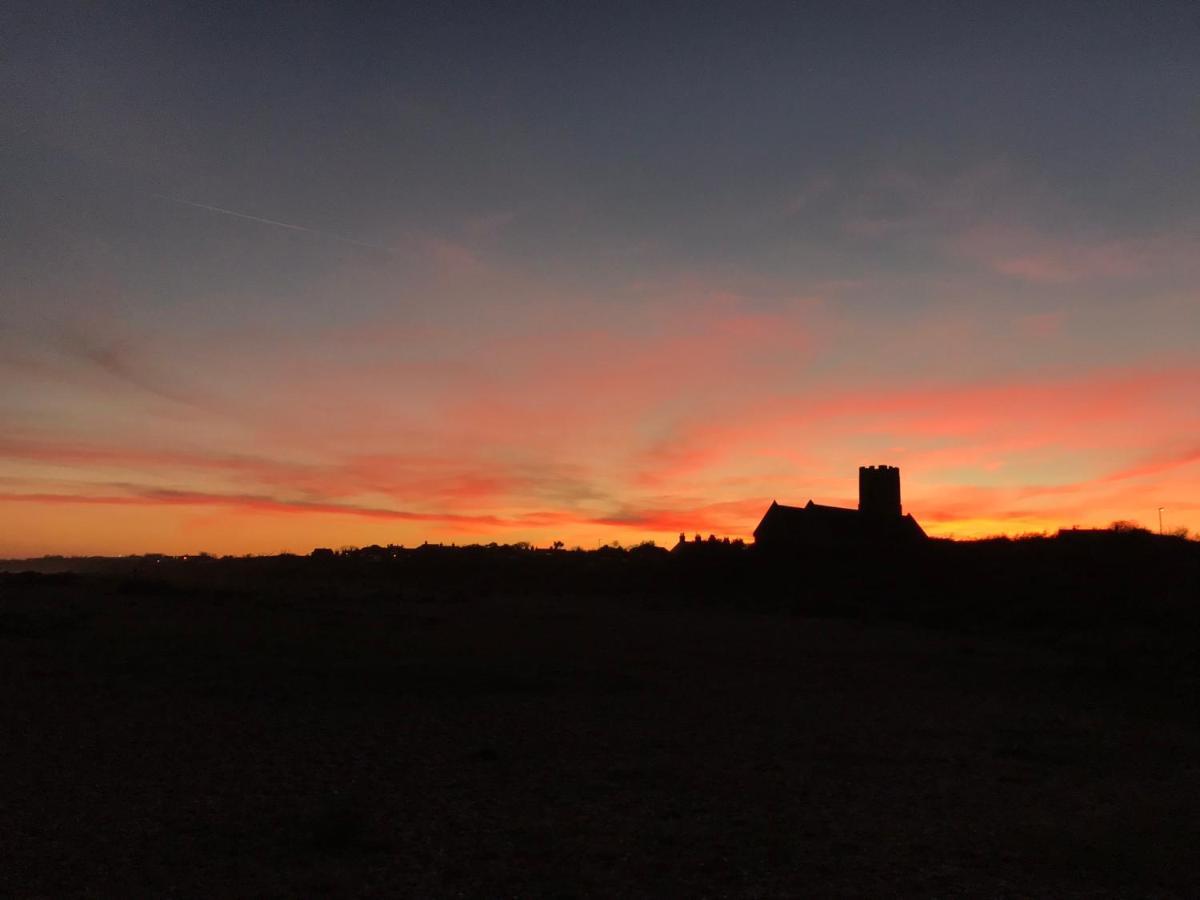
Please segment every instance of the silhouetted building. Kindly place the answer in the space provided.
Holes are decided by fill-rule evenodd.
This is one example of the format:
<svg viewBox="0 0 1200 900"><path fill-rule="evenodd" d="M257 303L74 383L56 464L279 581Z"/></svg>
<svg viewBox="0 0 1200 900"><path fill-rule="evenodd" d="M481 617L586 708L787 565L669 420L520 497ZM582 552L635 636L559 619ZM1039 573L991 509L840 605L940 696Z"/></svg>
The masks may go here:
<svg viewBox="0 0 1200 900"><path fill-rule="evenodd" d="M858 510L862 515L896 518L902 516L899 469L892 466L880 465L859 467L859 503Z"/></svg>
<svg viewBox="0 0 1200 900"><path fill-rule="evenodd" d="M810 501L803 507L784 506L773 501L754 532L755 546L771 550L820 550L851 548L857 546L901 545L926 540L926 534L914 518L902 512L899 471L896 467L882 465L859 468L859 504L857 509L852 509L820 505Z"/></svg>
<svg viewBox="0 0 1200 900"><path fill-rule="evenodd" d="M681 532L677 544L669 551L677 555L700 556L727 555L745 550L746 546L742 539L732 540L728 537L718 538L713 534L709 534L706 540L702 538L700 534L696 534L694 541L689 542L685 533Z"/></svg>

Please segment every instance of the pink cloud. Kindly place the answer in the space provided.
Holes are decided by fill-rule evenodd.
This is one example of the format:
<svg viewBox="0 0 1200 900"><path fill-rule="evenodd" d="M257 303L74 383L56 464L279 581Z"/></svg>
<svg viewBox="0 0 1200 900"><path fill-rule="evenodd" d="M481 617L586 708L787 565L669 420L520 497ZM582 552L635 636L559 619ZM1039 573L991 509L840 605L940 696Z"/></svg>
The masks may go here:
<svg viewBox="0 0 1200 900"><path fill-rule="evenodd" d="M1053 234L1027 227L987 225L974 227L953 240L960 253L999 274L1036 284L1061 285L1084 281L1126 279L1145 274L1156 268L1177 266L1180 261L1191 258L1195 251L1195 242L1189 239L1172 237L1120 238L1073 236Z"/></svg>
<svg viewBox="0 0 1200 900"><path fill-rule="evenodd" d="M1200 463L1200 445L1178 452L1173 451L1154 455L1140 462L1107 475L1104 480L1114 481L1155 476L1181 468Z"/></svg>

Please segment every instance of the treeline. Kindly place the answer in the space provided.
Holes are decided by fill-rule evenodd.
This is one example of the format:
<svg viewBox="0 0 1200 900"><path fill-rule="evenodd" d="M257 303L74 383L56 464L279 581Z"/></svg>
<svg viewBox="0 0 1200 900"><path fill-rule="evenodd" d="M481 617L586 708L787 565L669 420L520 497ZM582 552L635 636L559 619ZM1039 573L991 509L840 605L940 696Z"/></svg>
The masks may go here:
<svg viewBox="0 0 1200 900"><path fill-rule="evenodd" d="M4 562L0 571L102 576L129 593L200 591L292 598L312 597L425 602L455 602L506 595L625 598L651 605L715 604L751 610L820 615L880 616L961 626L1039 628L1067 625L1173 627L1200 623L1200 542L1125 528L960 542L935 540L904 549L864 546L771 556L738 541L705 540L681 542L672 553L651 543L593 549L537 548L527 544L380 546L315 550L311 554L239 557L145 555L115 558L47 558ZM18 576L7 575L0 583L12 585Z"/></svg>

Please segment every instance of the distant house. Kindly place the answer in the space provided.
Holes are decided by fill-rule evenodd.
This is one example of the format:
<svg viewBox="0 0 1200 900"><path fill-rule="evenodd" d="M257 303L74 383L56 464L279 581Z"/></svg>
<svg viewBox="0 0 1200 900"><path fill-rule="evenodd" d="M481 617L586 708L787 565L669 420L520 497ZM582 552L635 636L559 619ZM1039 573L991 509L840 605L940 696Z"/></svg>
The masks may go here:
<svg viewBox="0 0 1200 900"><path fill-rule="evenodd" d="M732 540L728 537L718 538L713 534L709 534L706 540L697 532L694 540L689 543L686 533L681 532L677 543L669 552L678 555L686 555L691 558L704 557L721 558L740 553L746 549L746 545L741 538Z"/></svg>
<svg viewBox="0 0 1200 900"><path fill-rule="evenodd" d="M803 507L784 506L773 501L754 532L755 546L772 551L825 550L844 549L860 546L902 545L926 540L926 534L911 514L902 514L899 469L890 465L859 467L859 503L857 509L820 505L810 501Z"/></svg>

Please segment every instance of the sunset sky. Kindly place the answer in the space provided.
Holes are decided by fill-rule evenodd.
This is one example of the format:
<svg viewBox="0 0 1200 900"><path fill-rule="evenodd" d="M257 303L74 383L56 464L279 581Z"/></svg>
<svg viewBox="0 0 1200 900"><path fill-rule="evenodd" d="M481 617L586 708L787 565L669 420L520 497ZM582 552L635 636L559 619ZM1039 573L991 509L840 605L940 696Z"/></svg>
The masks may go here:
<svg viewBox="0 0 1200 900"><path fill-rule="evenodd" d="M748 537L769 502L855 504L859 464L899 465L906 507L931 534L961 537L1105 525L1119 519L1200 531L1200 3L886 3L558 4L91 4L5 4L0 125L0 556L152 552L268 553L374 543L673 541L680 530Z"/></svg>

